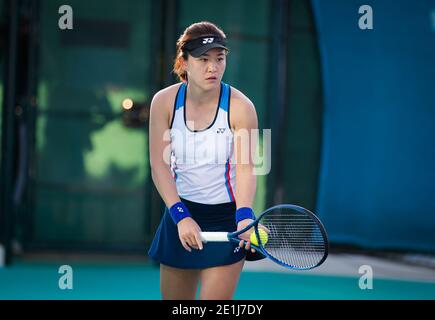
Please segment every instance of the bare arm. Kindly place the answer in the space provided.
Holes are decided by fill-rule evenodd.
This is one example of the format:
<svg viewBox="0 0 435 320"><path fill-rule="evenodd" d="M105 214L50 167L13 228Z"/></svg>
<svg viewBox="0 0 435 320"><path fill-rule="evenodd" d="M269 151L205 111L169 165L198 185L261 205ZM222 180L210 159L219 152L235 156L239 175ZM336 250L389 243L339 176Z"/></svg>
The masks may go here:
<svg viewBox="0 0 435 320"><path fill-rule="evenodd" d="M258 127L258 121L256 112L254 106L250 100L242 95L238 100L238 103L231 109L232 113L231 118L233 119L232 123L234 130L234 137L236 168L236 199L237 209L244 207L252 208L256 190L256 177L254 174L254 157L257 145L257 135L255 131ZM256 252L250 246L249 236L252 231L247 231L239 236L242 240L240 241L239 246L251 251ZM238 222L237 226L237 230L241 230L253 221L252 219L245 219Z"/></svg>
<svg viewBox="0 0 435 320"><path fill-rule="evenodd" d="M170 154L169 123L169 117L170 115L167 108L165 98L162 93L157 93L153 98L150 109L149 140L150 159L151 173L153 181L160 195L168 208L180 200L176 188L175 182L172 175L169 164Z"/></svg>
<svg viewBox="0 0 435 320"><path fill-rule="evenodd" d="M257 145L257 135L255 131L258 127L257 115L254 106L251 101L246 98L234 108L233 116L234 120L233 124L235 132L234 136L235 148L236 172L236 200L237 208L246 207L252 207L256 191L256 177L254 174L254 167L253 158Z"/></svg>
<svg viewBox="0 0 435 320"><path fill-rule="evenodd" d="M171 102L166 98L167 94L160 92L154 96L151 104L150 113L149 139L150 161L152 179L160 195L168 208L170 208L176 203L180 201L174 180L170 168L170 145L169 122L170 113L168 107L172 106ZM181 243L186 250L191 251L191 247L197 249L203 248L199 233L201 230L198 224L191 217L186 217L177 223L178 232ZM173 99L171 95L168 96Z"/></svg>

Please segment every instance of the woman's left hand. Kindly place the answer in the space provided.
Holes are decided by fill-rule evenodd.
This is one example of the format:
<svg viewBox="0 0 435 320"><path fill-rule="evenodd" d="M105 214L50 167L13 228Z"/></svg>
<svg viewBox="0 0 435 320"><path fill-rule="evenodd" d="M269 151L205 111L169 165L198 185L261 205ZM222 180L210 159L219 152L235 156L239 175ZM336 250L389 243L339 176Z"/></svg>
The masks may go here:
<svg viewBox="0 0 435 320"><path fill-rule="evenodd" d="M251 248L250 243L250 236L253 231L253 227L245 232L239 235L240 240L239 245L239 246L243 248L243 247L247 250L251 249L251 252L254 253L256 252L255 249ZM247 226L255 220L252 219L246 219L239 221L239 222L237 226L237 231L244 229Z"/></svg>

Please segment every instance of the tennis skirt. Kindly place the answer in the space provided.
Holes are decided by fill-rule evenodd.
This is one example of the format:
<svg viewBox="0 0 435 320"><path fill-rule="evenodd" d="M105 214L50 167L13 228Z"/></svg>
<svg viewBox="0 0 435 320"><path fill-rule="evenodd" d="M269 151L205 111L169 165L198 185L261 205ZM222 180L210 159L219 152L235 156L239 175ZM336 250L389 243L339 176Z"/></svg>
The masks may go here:
<svg viewBox="0 0 435 320"><path fill-rule="evenodd" d="M191 253L183 247L179 239L178 229L171 217L167 207L158 228L148 253L150 257L162 264L176 268L189 269L200 269L223 265L233 264L245 258L246 254L246 250L231 242L208 242L203 245L203 250L192 249ZM235 216L236 206L234 202L211 205L203 204L180 199L187 207L192 217L199 225L202 231L219 231L234 232L237 228L235 221Z"/></svg>

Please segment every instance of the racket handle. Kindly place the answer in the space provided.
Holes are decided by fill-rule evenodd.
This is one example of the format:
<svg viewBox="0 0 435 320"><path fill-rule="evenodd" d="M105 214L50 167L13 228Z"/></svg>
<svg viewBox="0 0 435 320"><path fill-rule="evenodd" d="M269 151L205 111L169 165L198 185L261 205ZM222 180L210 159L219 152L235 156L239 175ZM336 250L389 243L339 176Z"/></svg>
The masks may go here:
<svg viewBox="0 0 435 320"><path fill-rule="evenodd" d="M228 233L226 232L201 232L200 234L202 242L229 242L228 235L227 237Z"/></svg>

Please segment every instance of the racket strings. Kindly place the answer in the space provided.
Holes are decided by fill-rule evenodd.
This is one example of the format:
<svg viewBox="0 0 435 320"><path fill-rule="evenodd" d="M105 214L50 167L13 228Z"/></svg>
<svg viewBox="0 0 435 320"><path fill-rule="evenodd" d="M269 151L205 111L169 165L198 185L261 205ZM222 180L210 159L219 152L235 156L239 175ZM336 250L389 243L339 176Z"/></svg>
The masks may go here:
<svg viewBox="0 0 435 320"><path fill-rule="evenodd" d="M265 227L268 234L268 241L263 246L266 252L275 259L292 267L304 269L316 266L322 261L327 251L327 245L325 237L320 228L319 224L307 213L301 212L286 208L281 208L270 212L261 219L260 224Z"/></svg>

